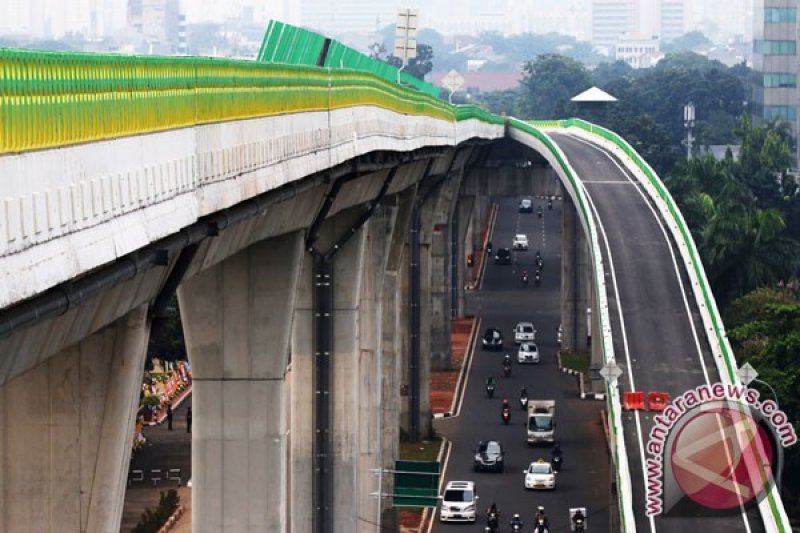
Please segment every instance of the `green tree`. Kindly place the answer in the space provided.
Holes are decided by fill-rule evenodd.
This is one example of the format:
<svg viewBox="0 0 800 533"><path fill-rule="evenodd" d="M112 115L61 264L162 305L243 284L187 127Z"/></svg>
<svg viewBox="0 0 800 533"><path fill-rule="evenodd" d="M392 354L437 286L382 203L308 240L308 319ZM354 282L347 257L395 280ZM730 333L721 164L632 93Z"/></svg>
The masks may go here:
<svg viewBox="0 0 800 533"><path fill-rule="evenodd" d="M554 54L544 54L538 56L532 61L527 62L522 66L523 77L521 84L520 98L518 102L518 111L524 117L534 119L547 119L562 118L573 96L585 90L591 86L591 81L588 73L582 64L570 58Z"/></svg>
<svg viewBox="0 0 800 533"><path fill-rule="evenodd" d="M691 31L662 45L662 51L667 52L678 52L693 51L709 47L713 44L701 31Z"/></svg>

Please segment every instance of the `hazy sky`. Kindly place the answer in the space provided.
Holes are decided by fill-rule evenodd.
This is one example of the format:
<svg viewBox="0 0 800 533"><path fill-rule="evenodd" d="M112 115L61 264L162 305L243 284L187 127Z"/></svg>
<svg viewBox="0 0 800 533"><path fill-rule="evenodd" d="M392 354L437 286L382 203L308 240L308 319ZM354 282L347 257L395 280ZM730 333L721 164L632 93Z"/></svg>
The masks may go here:
<svg viewBox="0 0 800 533"><path fill-rule="evenodd" d="M480 0L360 0L180 0L189 23L238 19L245 9L252 13L256 23L262 23L274 18L294 23L303 23L304 12L325 11L343 13L349 10L367 14L382 24L392 22L393 16L384 14L378 17L377 12L396 12L397 7L419 7L421 27L435 27L441 17L463 19L468 26L480 28L482 21L492 17L519 18L519 13L528 12L528 27L540 31L539 26L573 32L563 25L589 16L591 0ZM101 34L113 32L126 24L127 0L0 0L0 34L33 35L40 37L44 34L57 37L68 31ZM740 28L746 25L744 18L747 0L684 0L692 21L689 25L698 25L704 20L712 20L715 25L724 29L729 27L733 33L741 33ZM651 5L658 0L638 0L641 6ZM339 27L340 32L348 29Z"/></svg>

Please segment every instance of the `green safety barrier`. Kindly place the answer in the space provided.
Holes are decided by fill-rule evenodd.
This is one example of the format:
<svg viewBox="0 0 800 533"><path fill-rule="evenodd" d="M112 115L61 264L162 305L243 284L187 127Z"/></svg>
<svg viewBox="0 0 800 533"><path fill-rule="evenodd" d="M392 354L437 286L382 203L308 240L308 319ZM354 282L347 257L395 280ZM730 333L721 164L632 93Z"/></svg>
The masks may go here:
<svg viewBox="0 0 800 533"><path fill-rule="evenodd" d="M474 118L496 124L503 120L473 106L455 107L430 95L411 90L384 79L375 73L354 70L198 57L166 57L38 51L17 49L0 49L0 153L11 153L73 144L225 121L364 105L373 105L404 114L425 115L450 121Z"/></svg>
<svg viewBox="0 0 800 533"><path fill-rule="evenodd" d="M324 48L325 37L314 32L277 21L271 20L268 24L257 59L259 62L288 64L312 66L316 65ZM324 66L336 69L348 69L369 72L390 82L398 83L434 97L439 97L440 88L417 78L389 64L362 53L335 40L331 40L325 57Z"/></svg>

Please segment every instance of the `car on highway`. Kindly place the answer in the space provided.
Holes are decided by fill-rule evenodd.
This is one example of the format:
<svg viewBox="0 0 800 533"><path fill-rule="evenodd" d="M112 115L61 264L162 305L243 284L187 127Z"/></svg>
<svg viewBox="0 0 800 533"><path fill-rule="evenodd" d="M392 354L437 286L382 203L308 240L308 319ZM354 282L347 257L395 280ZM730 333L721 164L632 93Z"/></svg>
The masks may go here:
<svg viewBox="0 0 800 533"><path fill-rule="evenodd" d="M494 256L494 263L497 265L511 265L511 251L507 248L498 248Z"/></svg>
<svg viewBox="0 0 800 533"><path fill-rule="evenodd" d="M484 350L503 350L503 336L500 330L494 327L490 327L486 329L486 330L482 339L482 346Z"/></svg>
<svg viewBox="0 0 800 533"><path fill-rule="evenodd" d="M446 485L443 496L441 497L440 522L455 521L476 522L476 517L477 501L479 497L476 493L475 483L471 481L451 481Z"/></svg>
<svg viewBox="0 0 800 533"><path fill-rule="evenodd" d="M516 344L527 341L534 341L535 339L536 330L532 322L518 322L515 327L514 332L514 339Z"/></svg>
<svg viewBox="0 0 800 533"><path fill-rule="evenodd" d="M518 363L540 363L540 357L537 345L532 342L525 342L520 345L518 352Z"/></svg>
<svg viewBox="0 0 800 533"><path fill-rule="evenodd" d="M531 463L527 469L522 472L525 474L524 485L526 489L548 489L555 490L556 476L550 463L540 459Z"/></svg>
<svg viewBox="0 0 800 533"><path fill-rule="evenodd" d="M502 445L499 441L491 440L486 441L480 441L475 448L474 463L474 471L487 470L503 472L504 466L504 453Z"/></svg>
<svg viewBox="0 0 800 533"><path fill-rule="evenodd" d="M533 213L533 204L532 200L527 198L523 198L520 202L519 207L519 213Z"/></svg>
<svg viewBox="0 0 800 533"><path fill-rule="evenodd" d="M512 248L515 250L528 250L529 244L528 238L526 234L516 234L513 239L512 244Z"/></svg>

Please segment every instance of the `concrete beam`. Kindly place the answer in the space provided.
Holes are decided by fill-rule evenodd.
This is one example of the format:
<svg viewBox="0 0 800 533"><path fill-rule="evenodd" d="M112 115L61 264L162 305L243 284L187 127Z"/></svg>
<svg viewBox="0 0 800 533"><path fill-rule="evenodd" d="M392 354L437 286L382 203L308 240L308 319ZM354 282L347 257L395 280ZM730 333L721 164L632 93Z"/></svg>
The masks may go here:
<svg viewBox="0 0 800 533"><path fill-rule="evenodd" d="M185 281L178 290L178 294L188 353L193 367L194 384L193 401L193 527L195 532L214 531L285 531L288 521L286 457L285 374L289 359L291 319L299 276L303 262L303 234L296 232L283 237L257 243Z"/></svg>
<svg viewBox="0 0 800 533"><path fill-rule="evenodd" d="M0 530L50 532L77 531L91 533L119 531L131 450L130 441L136 414L149 332L145 307L141 306L112 324L50 358L0 387L0 511Z"/></svg>
<svg viewBox="0 0 800 533"><path fill-rule="evenodd" d="M557 173L548 165L533 165L528 167L504 166L473 168L466 172L461 189L461 195L477 196L481 195L486 197L499 196L550 196L559 194L560 183Z"/></svg>

